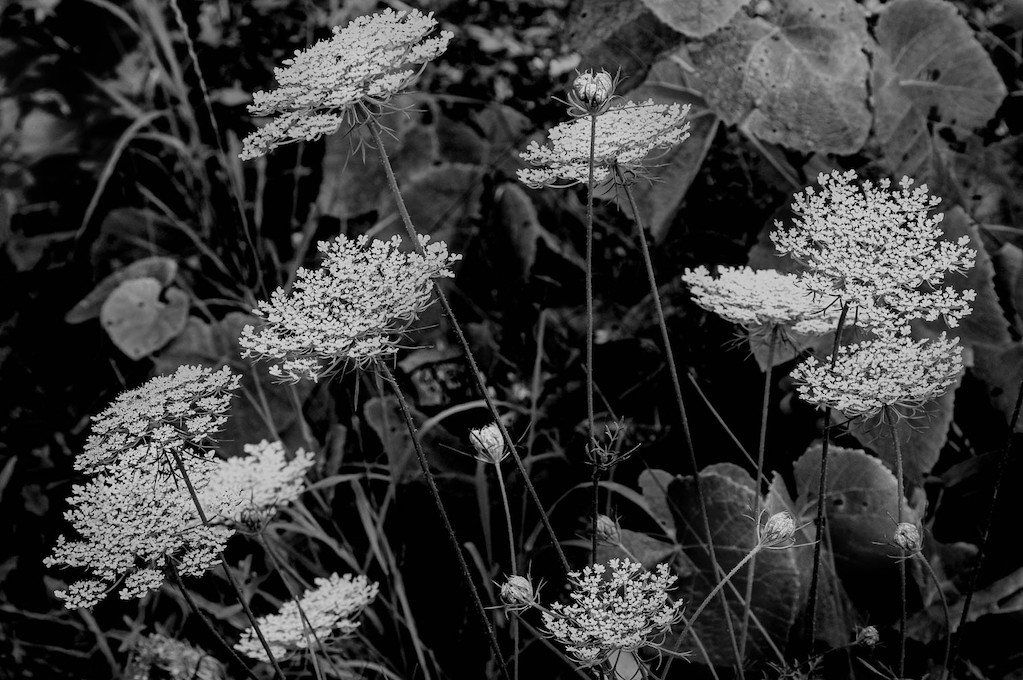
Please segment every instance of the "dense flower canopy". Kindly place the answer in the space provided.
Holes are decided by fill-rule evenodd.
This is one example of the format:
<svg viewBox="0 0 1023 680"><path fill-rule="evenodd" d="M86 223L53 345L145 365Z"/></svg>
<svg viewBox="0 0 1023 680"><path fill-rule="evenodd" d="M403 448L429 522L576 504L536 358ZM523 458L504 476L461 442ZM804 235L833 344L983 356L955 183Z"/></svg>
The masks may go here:
<svg viewBox="0 0 1023 680"><path fill-rule="evenodd" d="M594 157L594 184L599 185L614 180L615 166L627 173L634 173L640 169L644 160L655 149L668 149L688 139L689 124L685 119L690 107L677 104L664 105L648 100L638 104L631 101L613 107L597 117ZM549 131L549 143L543 146L534 140L520 156L534 167L518 170L518 178L533 189L548 186L568 186L588 182L591 126L591 119L583 117L559 124Z"/></svg>
<svg viewBox="0 0 1023 680"><path fill-rule="evenodd" d="M418 77L423 65L443 53L454 34L443 31L433 37L427 37L437 25L431 14L425 14L415 9L397 12L387 9L380 13L359 17L344 27L334 27L332 37L320 41L284 62L284 67L275 69L278 89L254 92L250 112L256 116L278 115L275 119L245 138L241 155L243 161L257 158L286 143L302 140L310 141L338 131L346 121L352 122L359 106L384 104L395 94L402 92Z"/></svg>
<svg viewBox="0 0 1023 680"><path fill-rule="evenodd" d="M227 677L224 666L215 657L184 642L155 633L139 640L134 649L132 661L126 676L128 680L222 680Z"/></svg>
<svg viewBox="0 0 1023 680"><path fill-rule="evenodd" d="M300 269L292 291L276 290L269 301L261 301L255 313L267 321L262 327L245 326L240 339L243 355L271 361L270 375L287 380L318 379L335 373L349 364L360 367L396 352L401 337L432 301L432 278L452 276L450 268L462 256L449 254L444 242L429 243L429 236L419 236L425 253L407 253L400 250L401 238L396 236L389 240L370 239L365 235L353 240L342 235L335 240L318 244L325 261L318 269Z"/></svg>
<svg viewBox="0 0 1023 680"><path fill-rule="evenodd" d="M912 180L904 177L896 190L888 179L855 185L856 172L821 174L818 178L819 188L809 187L795 196L792 207L796 215L793 226L786 228L778 221L771 237L777 249L794 257L808 269L800 278L801 285L828 300L836 300L862 310L877 332L908 334L910 319L934 320L942 316L953 327L971 311L969 303L975 299L975 290L957 291L950 286L942 287L946 273L961 273L973 266L977 252L967 247L970 238L964 236L954 242L941 239L941 214L931 212L941 200L928 194L926 186L914 188Z"/></svg>

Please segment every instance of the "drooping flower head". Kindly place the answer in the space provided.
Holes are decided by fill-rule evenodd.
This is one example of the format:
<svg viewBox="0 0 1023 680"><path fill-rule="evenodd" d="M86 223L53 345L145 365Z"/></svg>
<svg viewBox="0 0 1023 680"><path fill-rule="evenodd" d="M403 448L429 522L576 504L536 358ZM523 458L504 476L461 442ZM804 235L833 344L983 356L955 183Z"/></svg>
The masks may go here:
<svg viewBox="0 0 1023 680"><path fill-rule="evenodd" d="M127 680L223 680L227 677L224 666L215 657L184 642L159 634L154 633L139 640L134 648L132 660L126 674Z"/></svg>
<svg viewBox="0 0 1023 680"><path fill-rule="evenodd" d="M315 645L317 639L322 642L352 634L360 626L356 618L375 598L378 592L378 584L370 582L363 574L358 576L333 574L328 578L317 578L313 589L305 593L298 601L290 600L283 605L278 613L258 618L258 624L275 657L280 659ZM249 629L236 646L239 651L256 660L267 661L266 653L253 630Z"/></svg>
<svg viewBox="0 0 1023 680"><path fill-rule="evenodd" d="M806 335L821 335L835 331L840 313L839 307L813 295L809 290L799 285L797 275L770 270L754 270L748 267L720 267L715 278L706 267L700 266L694 269L686 269L681 279L688 285L695 302L703 308L751 331L779 328Z"/></svg>
<svg viewBox="0 0 1023 680"><path fill-rule="evenodd" d="M661 646L664 636L679 619L682 606L681 600L672 602L668 592L676 580L666 564L661 564L652 572L646 572L640 564L628 560L612 559L607 565L597 564L569 574L573 587L571 604L554 603L542 616L547 632L565 646L568 653L583 667L602 665L618 652L633 652L645 646L667 652ZM604 575L610 567L609 577Z"/></svg>
<svg viewBox="0 0 1023 680"><path fill-rule="evenodd" d="M483 463L498 464L508 456L510 451L505 445L500 429L495 421L483 427L470 430L469 438L474 448L474 457Z"/></svg>
<svg viewBox="0 0 1023 680"><path fill-rule="evenodd" d="M453 34L444 30L432 37L427 37L437 25L432 15L415 10L397 12L387 8L384 12L359 17L344 27L333 27L333 37L318 42L284 62L284 67L275 69L278 89L254 92L250 112L256 116L278 115L275 119L245 138L241 160L250 160L264 155L278 146L300 140L310 141L338 131L345 123L354 124L369 114L367 106L381 107L395 94L405 91L420 74L424 65L444 52Z"/></svg>
<svg viewBox="0 0 1023 680"><path fill-rule="evenodd" d="M154 377L139 387L121 393L110 406L92 419L92 430L83 452L75 459L75 469L93 474L112 465L123 452L144 445L152 452L162 454L159 463L165 467L164 472L174 475L173 460L167 456L171 450L182 454L212 443L212 436L225 425L232 394L239 386L240 377L226 366L217 371L201 366L181 366L173 374Z"/></svg>
<svg viewBox="0 0 1023 680"><path fill-rule="evenodd" d="M332 241L318 244L325 261L316 269L299 269L292 292L277 289L269 301L261 301L254 313L267 321L262 327L245 326L239 339L245 356L271 361L270 374L283 380L318 379L335 373L347 366L362 367L397 352L400 338L432 301L432 279L454 275L449 268L462 256L449 254L444 242L428 243L429 236L419 236L425 254L400 251L401 238L396 236L389 240L370 239L364 235L352 240L342 235Z"/></svg>
<svg viewBox="0 0 1023 680"><path fill-rule="evenodd" d="M642 163L654 149L668 149L688 139L689 123L684 120L689 111L689 106L655 104L651 99L638 104L630 101L611 108L597 117L594 154L594 184L601 185L615 180L616 172L630 178L642 169ZM534 167L518 170L518 178L530 188L565 187L588 182L591 123L590 118L576 118L560 124L549 131L549 143L542 146L534 140L520 156Z"/></svg>
<svg viewBox="0 0 1023 680"><path fill-rule="evenodd" d="M888 179L856 185L857 173L852 171L819 175L819 188L809 187L795 196L791 207L796 214L793 226L786 228L778 221L771 237L779 252L789 254L807 268L799 283L825 300L836 300L863 310L876 332L909 334L909 320L920 318L931 321L943 316L952 328L971 311L969 303L975 299L975 290L959 292L950 286L942 288L946 273L961 273L973 266L977 252L967 247L970 238L964 236L954 242L940 239L942 214L931 212L941 200L928 194L926 186L913 188L913 181L905 176L895 190Z"/></svg>
<svg viewBox="0 0 1023 680"><path fill-rule="evenodd" d="M918 341L904 336L886 336L840 348L834 369L829 358L819 359L811 356L792 371L801 399L817 406L834 408L849 417L878 415L887 407L912 410L948 391L953 385L962 370L962 351L957 338L948 339L943 334L934 339Z"/></svg>

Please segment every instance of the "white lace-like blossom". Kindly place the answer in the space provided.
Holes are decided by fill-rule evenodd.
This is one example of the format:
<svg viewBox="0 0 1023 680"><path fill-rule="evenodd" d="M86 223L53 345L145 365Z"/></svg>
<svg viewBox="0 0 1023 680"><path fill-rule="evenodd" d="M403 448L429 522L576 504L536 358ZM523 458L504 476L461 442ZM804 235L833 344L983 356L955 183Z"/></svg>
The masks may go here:
<svg viewBox="0 0 1023 680"><path fill-rule="evenodd" d="M124 451L148 445L151 452L161 454L160 465L171 465L174 459L167 456L172 451L182 454L192 449L210 444L212 436L225 425L232 395L239 385L240 377L225 366L217 371L201 366L181 366L173 374L154 377L139 387L121 393L108 408L92 419L92 433L88 438L84 451L75 459L75 469L93 474L113 465Z"/></svg>
<svg viewBox="0 0 1023 680"><path fill-rule="evenodd" d="M317 578L313 589L305 593L298 601L290 600L283 605L278 613L258 618L258 624L275 657L280 659L315 645L317 640L324 643L333 638L342 637L352 634L360 624L355 619L375 598L378 592L378 584L370 582L365 576L347 574L343 576L333 574L328 578ZM256 660L267 661L266 653L253 630L249 629L236 646L239 651Z"/></svg>
<svg viewBox="0 0 1023 680"><path fill-rule="evenodd" d="M126 675L127 680L222 680L226 677L225 668L215 657L184 642L155 633L138 641L135 647L132 662Z"/></svg>
<svg viewBox="0 0 1023 680"><path fill-rule="evenodd" d="M643 160L655 149L668 149L688 139L689 124L685 119L690 107L677 104L664 105L648 100L639 104L629 101L609 109L597 118L594 155L594 185L600 185L614 180L615 165L628 176L641 170ZM534 140L520 156L535 167L518 170L518 178L530 188L563 187L588 182L591 122L587 116L562 123L550 130L548 144L542 146Z"/></svg>
<svg viewBox="0 0 1023 680"><path fill-rule="evenodd" d="M282 507L294 501L305 489L305 475L314 463L314 454L300 449L291 460L287 459L283 443L263 441L258 444L248 444L243 447L246 455L219 461L216 473L210 481L215 488L214 495L219 502L218 515L237 524L259 527Z"/></svg>
<svg viewBox="0 0 1023 680"><path fill-rule="evenodd" d="M400 338L432 301L432 278L453 276L449 267L462 256L449 254L444 242L429 243L429 236L419 236L426 254L401 252L401 237L381 240L361 236L353 240L342 235L333 241L319 243L319 249L326 259L318 269L299 269L292 292L277 289L269 301L262 301L254 312L267 322L259 329L246 325L240 338L244 356L270 360L270 374L283 380L318 379L335 373L349 364L360 367L397 353Z"/></svg>
<svg viewBox="0 0 1023 680"><path fill-rule="evenodd" d="M657 566L655 572L646 572L640 564L628 560L612 559L607 565L597 564L569 574L573 587L571 604L554 603L542 616L547 632L565 646L568 653L583 666L595 666L605 663L616 652L632 652L644 647L659 649L664 636L679 619L682 607L681 600L672 602L668 592L676 580L665 563ZM610 566L609 578L604 575Z"/></svg>
<svg viewBox="0 0 1023 680"><path fill-rule="evenodd" d="M300 140L310 141L337 132L346 121L354 123L367 105L382 106L394 95L403 91L419 76L424 65L444 52L453 34L445 30L430 38L425 37L438 25L431 15L416 10L398 11L387 9L383 12L357 18L344 27L333 27L333 37L318 42L284 62L284 67L275 69L278 89L254 92L250 113L259 116L279 114L275 119L245 138L240 159L250 160L264 155L278 146Z"/></svg>
<svg viewBox="0 0 1023 680"><path fill-rule="evenodd" d="M688 286L695 302L705 309L749 330L784 328L804 335L821 335L835 331L840 314L840 307L816 297L799 283L796 275L770 270L754 270L748 267L720 267L716 277L711 275L706 267L701 266L684 272L682 279Z"/></svg>
<svg viewBox="0 0 1023 680"><path fill-rule="evenodd" d="M948 391L962 370L962 351L957 338L947 339L943 333L939 338L918 341L907 337L888 336L841 348L834 369L830 367L831 357L820 359L809 357L792 372L800 397L805 401L818 406L834 408L849 417L878 415L885 407L916 408Z"/></svg>
<svg viewBox="0 0 1023 680"><path fill-rule="evenodd" d="M959 292L950 286L942 288L946 273L962 273L973 266L977 251L967 247L970 237L964 236L953 242L940 239L942 214L930 212L941 200L928 194L926 186L912 188L913 180L904 177L896 190L886 178L876 184L866 181L856 186L856 172L822 174L818 177L819 189L809 187L795 196L792 207L797 216L792 227L787 229L778 221L771 237L778 251L789 254L807 267L799 282L826 301L836 300L862 310L876 332L909 334L909 320L920 318L931 321L943 316L950 327L956 326L961 318L970 313L975 290Z"/></svg>

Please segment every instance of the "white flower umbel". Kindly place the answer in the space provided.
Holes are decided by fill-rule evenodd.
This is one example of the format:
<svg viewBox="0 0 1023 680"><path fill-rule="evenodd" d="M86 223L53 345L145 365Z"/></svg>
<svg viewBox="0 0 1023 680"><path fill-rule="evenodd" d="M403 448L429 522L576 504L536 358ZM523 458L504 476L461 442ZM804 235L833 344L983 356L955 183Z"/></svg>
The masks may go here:
<svg viewBox="0 0 1023 680"><path fill-rule="evenodd" d="M688 139L689 123L684 120L689 111L689 106L655 104L652 99L638 104L631 101L611 108L597 117L594 156L594 184L600 185L614 180L615 166L629 176L641 170L643 161L654 149L668 149ZM520 156L534 167L518 170L518 178L530 188L563 187L588 182L591 122L587 116L562 123L549 131L549 142L545 146L533 141Z"/></svg>
<svg viewBox="0 0 1023 680"><path fill-rule="evenodd" d="M889 180L856 184L856 172L821 174L818 178L819 188L809 187L794 197L792 208L796 215L793 226L787 229L778 221L771 237L779 252L789 254L808 268L799 281L825 301L835 300L862 310L874 329L883 333L909 334L909 320L920 318L931 321L943 316L950 327L956 326L961 318L970 313L976 291L941 287L947 273L961 273L973 266L977 251L968 248L969 237L964 236L953 242L940 239L942 214L931 212L941 200L928 194L926 186L913 188L913 180L904 177L894 190Z"/></svg>
<svg viewBox="0 0 1023 680"><path fill-rule="evenodd" d="M262 301L254 312L267 322L261 327L245 326L240 339L244 356L271 361L270 374L283 380L317 379L334 374L348 365L360 367L395 354L401 337L432 301L432 278L453 276L449 267L462 257L449 253L444 242L429 243L429 236L418 237L426 252L422 255L400 251L401 237L381 240L361 236L353 240L342 235L332 241L319 243L319 249L326 259L318 269L299 269L293 289L289 294L280 288L273 293L270 301Z"/></svg>
<svg viewBox="0 0 1023 680"><path fill-rule="evenodd" d="M75 459L75 468L88 473L94 473L111 467L125 451L148 445L151 452L160 456L157 462L167 474L175 473L171 451L181 454L212 444L212 436L225 425L232 394L238 387L240 378L226 366L217 371L201 366L181 366L173 374L154 377L139 387L121 393L108 408L92 419L92 430L83 452Z"/></svg>
<svg viewBox="0 0 1023 680"><path fill-rule="evenodd" d="M316 640L325 643L331 639L351 635L360 625L355 619L375 598L378 592L378 584L370 582L364 575L354 576L350 574L340 576L334 574L327 578L316 578L315 588L305 593L298 602L291 600L285 603L278 613L258 618L258 624L275 656L280 659L316 644ZM266 654L253 630L249 629L236 646L238 650L256 660L267 661ZM303 621L302 614L306 616L307 622Z"/></svg>
<svg viewBox="0 0 1023 680"><path fill-rule="evenodd" d="M547 632L565 646L568 653L582 666L595 666L605 663L616 652L632 652L645 647L666 651L661 646L664 636L681 617L682 600L672 602L668 592L676 580L665 564L658 565L654 572L646 572L640 564L628 560L612 559L607 565L597 564L569 574L573 587L571 604L554 603L542 616ZM605 574L610 567L609 579Z"/></svg>
<svg viewBox="0 0 1023 680"><path fill-rule="evenodd" d="M219 461L215 472L210 481L212 492L220 506L216 510L220 517L257 529L280 508L295 500L305 489L305 475L314 463L314 454L300 449L291 460L287 459L284 447L280 442L269 442L264 440L258 444L248 444L243 447L246 455Z"/></svg>
<svg viewBox="0 0 1023 680"><path fill-rule="evenodd" d="M121 599L139 598L162 584L164 557L180 559L180 573L196 577L218 562L220 552L234 531L224 526L201 524L193 500L181 479L163 474L153 462L156 455L144 445L121 453L117 465L100 473L84 485L74 485L65 516L83 540L69 541L63 536L59 536L52 555L44 560L46 566L65 566L84 570L93 576L55 593L69 608L88 607L97 603L124 578ZM189 457L188 472L192 484L205 507L217 506L216 490L210 489L210 478L218 465L211 454Z"/></svg>
<svg viewBox="0 0 1023 680"><path fill-rule="evenodd" d="M127 680L222 680L226 677L225 668L218 660L207 653L181 641L155 633L139 640L135 647L132 661L127 676Z"/></svg>
<svg viewBox="0 0 1023 680"><path fill-rule="evenodd" d="M749 330L781 328L805 335L822 335L836 330L841 307L819 298L799 284L797 275L770 270L754 270L748 267L720 267L715 277L705 267L685 270L682 279L688 286L695 302L703 308Z"/></svg>
<svg viewBox="0 0 1023 680"><path fill-rule="evenodd" d="M398 11L387 9L381 13L359 17L344 27L333 27L333 37L320 41L284 62L284 67L275 69L278 89L254 92L250 113L259 116L278 115L275 119L244 138L241 160L257 158L284 144L301 140L309 141L337 132L345 123L354 124L367 114L367 105L382 106L394 95L406 90L419 75L424 65L444 52L454 34L444 31L427 38L437 25L431 14L424 14L418 10Z"/></svg>
<svg viewBox="0 0 1023 680"><path fill-rule="evenodd" d="M815 357L808 358L792 372L800 396L803 400L821 407L831 407L850 417L878 415L886 406L912 410L943 394L951 388L962 369L962 351L957 338L948 339L943 334L935 339L918 341L907 337L888 336L841 348L833 369L830 357L819 360Z"/></svg>

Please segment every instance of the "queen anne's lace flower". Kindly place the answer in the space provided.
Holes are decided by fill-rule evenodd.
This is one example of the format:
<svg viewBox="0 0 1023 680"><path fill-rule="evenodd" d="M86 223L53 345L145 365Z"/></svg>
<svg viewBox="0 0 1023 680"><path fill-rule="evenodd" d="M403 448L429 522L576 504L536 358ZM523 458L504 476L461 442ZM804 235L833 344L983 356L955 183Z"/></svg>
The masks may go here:
<svg viewBox="0 0 1023 680"><path fill-rule="evenodd" d="M676 580L665 564L658 565L654 572L645 572L642 565L627 560L613 559L609 562L610 578L605 578L606 566L600 563L569 575L574 586L571 605L554 604L541 615L547 632L564 645L569 654L585 667L603 664L616 652L631 652L644 647L660 648L664 635L680 618L682 600L671 602L668 592Z"/></svg>
<svg viewBox="0 0 1023 680"><path fill-rule="evenodd" d="M315 588L305 593L298 601L292 600L285 603L278 613L258 618L258 624L275 657L279 659L316 644L316 640L325 642L332 637L348 636L358 628L359 622L354 620L375 598L378 592L378 584L369 582L365 576L348 574L341 576L334 574L327 578L316 578ZM238 650L252 658L267 662L266 652L251 628L244 635L236 646Z"/></svg>
<svg viewBox="0 0 1023 680"><path fill-rule="evenodd" d="M273 121L246 137L240 157L244 160L260 157L280 145L300 140L310 141L335 132L347 121L354 122L367 104L381 106L392 96L405 90L420 75L423 65L443 53L454 34L444 31L431 38L426 37L438 25L431 15L414 10L396 12L388 9L381 13L359 17L344 27L333 27L333 37L320 41L284 62L285 67L274 69L279 87L275 90L254 92L250 113L261 116L279 114Z"/></svg>
<svg viewBox="0 0 1023 680"><path fill-rule="evenodd" d="M613 180L616 167L629 176L635 173L652 150L671 148L688 138L689 123L684 120L689 111L689 106L655 104L652 99L638 104L629 101L611 108L597 117L594 156L594 184L599 185ZM533 189L548 186L568 186L588 182L591 123L590 118L576 118L558 125L549 131L549 144L542 146L535 141L521 154L522 158L535 167L517 170L519 179Z"/></svg>
<svg viewBox="0 0 1023 680"><path fill-rule="evenodd" d="M230 520L235 524L242 524L259 527L280 508L294 501L305 489L305 475L314 463L314 454L300 449L290 461L286 457L284 446L279 442L263 441L256 445L248 444L244 446L245 456L234 457L218 463L216 473L212 478L213 493L219 504L218 513L221 518Z"/></svg>
<svg viewBox="0 0 1023 680"><path fill-rule="evenodd" d="M180 453L209 444L213 435L225 424L232 394L241 379L226 366L217 371L201 366L181 366L173 374L154 377L139 387L121 393L108 408L92 419L92 433L88 439L83 453L76 457L75 468L85 472L94 473L113 466L125 451L148 445L150 452L160 455L159 463L166 466L173 462L167 455L172 451Z"/></svg>
<svg viewBox="0 0 1023 680"><path fill-rule="evenodd" d="M888 336L841 348L834 369L829 358L819 360L815 357L808 358L792 372L800 397L805 401L823 407L831 407L850 417L878 415L886 406L913 409L945 393L955 382L962 369L962 351L957 338L947 339L943 334L935 339L917 341L907 337Z"/></svg>
<svg viewBox="0 0 1023 680"><path fill-rule="evenodd" d="M964 236L954 242L941 240L942 231L938 225L943 215L930 212L941 200L928 194L926 186L912 188L912 180L904 177L895 191L888 180L855 186L856 172L822 174L818 177L819 189L809 187L795 196L792 208L797 215L793 227L785 229L779 221L771 237L780 252L789 254L807 267L799 282L826 301L837 300L861 309L877 332L909 334L908 322L915 318L934 320L941 316L953 327L971 310L969 303L975 299L975 290L959 292L951 287L941 288L946 272L962 273L974 264L977 252L967 247L970 237Z"/></svg>
<svg viewBox="0 0 1023 680"><path fill-rule="evenodd" d="M817 297L799 284L797 275L770 270L754 270L748 267L720 267L715 278L705 267L701 266L684 272L682 279L689 287L694 300L702 307L751 331L767 328L782 328L806 335L822 335L836 330L841 308Z"/></svg>
<svg viewBox="0 0 1023 680"><path fill-rule="evenodd" d="M209 654L181 641L154 633L138 641L135 648L133 658L126 677L131 680L222 680L226 677L224 665Z"/></svg>
<svg viewBox="0 0 1023 680"><path fill-rule="evenodd" d="M300 269L291 294L279 289L273 293L270 301L261 301L255 313L267 321L261 328L245 327L240 338L243 356L271 360L270 375L286 380L317 379L333 374L350 363L359 367L394 354L401 336L432 301L432 279L453 275L449 267L462 256L449 254L444 242L428 243L429 236L419 236L425 254L402 252L400 236L384 241L363 236L353 241L342 235L333 241L318 244L326 260L316 270Z"/></svg>

